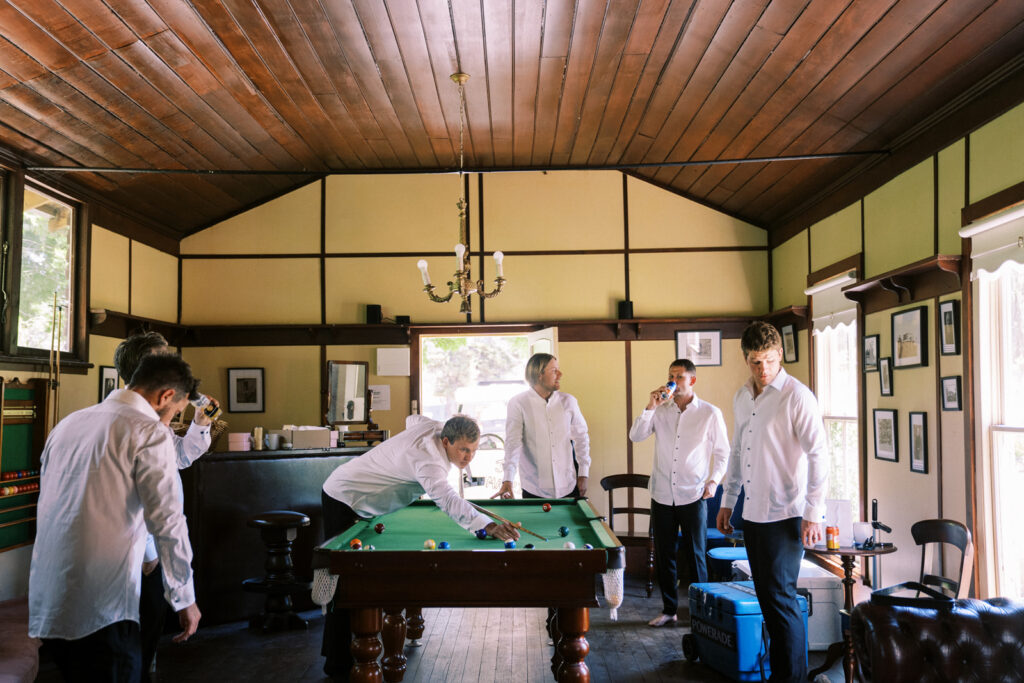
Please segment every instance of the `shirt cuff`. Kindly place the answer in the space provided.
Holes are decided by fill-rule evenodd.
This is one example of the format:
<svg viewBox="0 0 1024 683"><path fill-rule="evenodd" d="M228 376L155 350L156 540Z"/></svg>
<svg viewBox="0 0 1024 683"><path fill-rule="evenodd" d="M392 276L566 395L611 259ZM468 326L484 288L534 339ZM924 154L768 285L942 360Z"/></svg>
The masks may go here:
<svg viewBox="0 0 1024 683"><path fill-rule="evenodd" d="M720 504L720 508L725 508L734 509L736 503L738 499L738 495L732 494L723 494L722 499Z"/></svg>
<svg viewBox="0 0 1024 683"><path fill-rule="evenodd" d="M186 584L173 591L166 587L165 581L165 598L175 612L178 612L196 602L193 584L190 579Z"/></svg>

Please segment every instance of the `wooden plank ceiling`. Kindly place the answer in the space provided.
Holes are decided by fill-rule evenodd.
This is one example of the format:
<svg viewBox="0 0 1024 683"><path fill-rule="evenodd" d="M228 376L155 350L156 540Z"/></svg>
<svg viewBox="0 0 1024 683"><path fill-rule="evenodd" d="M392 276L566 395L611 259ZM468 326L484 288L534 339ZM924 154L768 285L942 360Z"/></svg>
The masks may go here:
<svg viewBox="0 0 1024 683"><path fill-rule="evenodd" d="M1024 70L1024 3L1020 0L380 0L0 0L0 143L33 167L87 167L106 171L42 173L72 180L170 236L181 237L325 173L450 170L458 165L459 92L448 76L459 69L471 75L466 88L466 168L475 170L525 168L621 168L770 230L779 229L829 193L880 163L882 155L864 154L798 161L680 165L676 163L881 151L895 154L933 127L947 125L952 113Z"/></svg>

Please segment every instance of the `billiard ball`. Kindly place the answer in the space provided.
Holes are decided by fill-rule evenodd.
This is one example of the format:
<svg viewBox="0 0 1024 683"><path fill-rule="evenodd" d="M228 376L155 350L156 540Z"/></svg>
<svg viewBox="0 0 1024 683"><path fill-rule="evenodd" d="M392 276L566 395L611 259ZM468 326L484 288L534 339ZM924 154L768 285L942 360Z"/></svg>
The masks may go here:
<svg viewBox="0 0 1024 683"><path fill-rule="evenodd" d="M534 544L530 543L529 543L524 546L525 549L534 549Z"/></svg>
<svg viewBox="0 0 1024 683"><path fill-rule="evenodd" d="M450 543L446 541L443 541L438 544L438 548L443 549L449 549L450 547Z"/></svg>
<svg viewBox="0 0 1024 683"><path fill-rule="evenodd" d="M545 512L549 512L551 509L551 505L548 503L544 503L542 506L542 510Z"/></svg>
<svg viewBox="0 0 1024 683"><path fill-rule="evenodd" d="M595 549L594 548L591 544L588 543L584 545L584 549L591 550Z"/></svg>
<svg viewBox="0 0 1024 683"><path fill-rule="evenodd" d="M572 542L568 542L568 541L564 543L563 548L570 549L575 549L575 544Z"/></svg>
<svg viewBox="0 0 1024 683"><path fill-rule="evenodd" d="M357 539L352 539L349 543L350 549L355 550L360 550L362 547L362 543L360 539L356 538Z"/></svg>
<svg viewBox="0 0 1024 683"><path fill-rule="evenodd" d="M375 532L379 534L383 533L385 529L385 525L382 523L377 523L374 527Z"/></svg>
<svg viewBox="0 0 1024 683"><path fill-rule="evenodd" d="M432 539L427 539L424 543L424 548L428 550L432 550L436 548L436 544L434 540Z"/></svg>
<svg viewBox="0 0 1024 683"><path fill-rule="evenodd" d="M508 549L512 549L516 548L516 542L513 540L507 540L509 541L505 541L504 546Z"/></svg>
<svg viewBox="0 0 1024 683"><path fill-rule="evenodd" d="M370 551L371 551L375 550L375 546L371 545L367 545L364 549Z"/></svg>
<svg viewBox="0 0 1024 683"><path fill-rule="evenodd" d="M563 526L558 529L560 536L565 537L569 535L569 528L567 526Z"/></svg>
<svg viewBox="0 0 1024 683"><path fill-rule="evenodd" d="M488 536L488 533L485 528L481 528L475 532L476 537L481 540L486 540Z"/></svg>

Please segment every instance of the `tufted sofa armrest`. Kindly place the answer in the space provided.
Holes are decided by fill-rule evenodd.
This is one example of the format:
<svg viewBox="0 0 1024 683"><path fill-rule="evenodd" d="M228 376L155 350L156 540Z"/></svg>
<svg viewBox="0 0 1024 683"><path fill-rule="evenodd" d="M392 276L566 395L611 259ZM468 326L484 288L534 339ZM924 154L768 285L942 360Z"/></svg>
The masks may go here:
<svg viewBox="0 0 1024 683"><path fill-rule="evenodd" d="M850 625L858 667L863 681L927 683L945 681L969 682L1024 681L1024 601L994 598L986 601L967 599L957 600L951 609L939 609L881 605L870 602L859 603L853 610Z"/></svg>

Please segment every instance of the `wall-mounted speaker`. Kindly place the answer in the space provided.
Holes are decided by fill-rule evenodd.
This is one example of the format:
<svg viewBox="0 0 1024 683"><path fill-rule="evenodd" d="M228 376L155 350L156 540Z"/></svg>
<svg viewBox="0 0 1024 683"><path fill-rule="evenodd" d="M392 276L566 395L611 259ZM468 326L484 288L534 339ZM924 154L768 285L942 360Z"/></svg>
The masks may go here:
<svg viewBox="0 0 1024 683"><path fill-rule="evenodd" d="M380 305L372 304L366 304L366 324L381 324L382 320L382 309Z"/></svg>
<svg viewBox="0 0 1024 683"><path fill-rule="evenodd" d="M618 302L618 319L633 319L633 301L628 300Z"/></svg>

